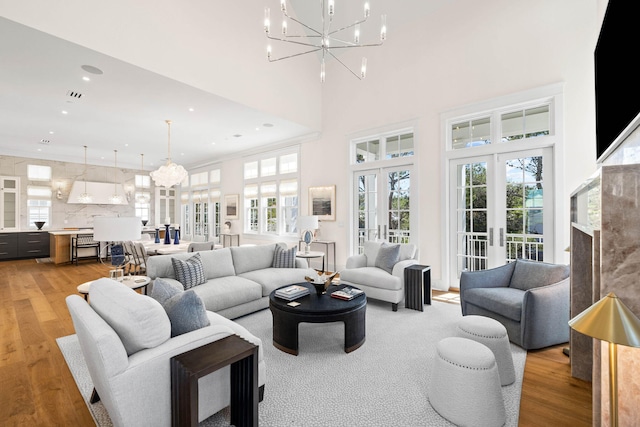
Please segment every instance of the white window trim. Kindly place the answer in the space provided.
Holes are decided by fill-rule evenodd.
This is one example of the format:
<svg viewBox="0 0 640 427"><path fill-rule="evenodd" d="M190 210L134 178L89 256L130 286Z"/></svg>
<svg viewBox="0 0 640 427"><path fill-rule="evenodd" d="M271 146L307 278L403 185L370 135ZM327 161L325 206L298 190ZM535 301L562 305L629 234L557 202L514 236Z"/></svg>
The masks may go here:
<svg viewBox="0 0 640 427"><path fill-rule="evenodd" d="M566 223L564 216L565 210L565 198L557 196L563 194L564 176L562 169L564 162L564 126L563 83L554 84L517 93L454 109L441 113L441 140L445 148L442 155L441 182L443 182L441 198L441 216L444 220L441 237L441 254L449 254L450 249L447 231L451 228L448 201L450 184L449 180L450 174L449 168L450 160L455 159L547 147L553 147L553 170L556 192L554 219L553 241L557 259L560 247L567 247L562 242L564 235L562 228ZM499 142L481 146L458 149L451 149L451 125L456 122L515 110L542 104L546 102L550 103L550 135L503 143ZM443 256L441 260L442 277L448 281L450 274L448 256ZM492 140L498 132L492 117L491 130ZM552 262L562 262L556 259ZM442 285L448 286L448 282Z"/></svg>

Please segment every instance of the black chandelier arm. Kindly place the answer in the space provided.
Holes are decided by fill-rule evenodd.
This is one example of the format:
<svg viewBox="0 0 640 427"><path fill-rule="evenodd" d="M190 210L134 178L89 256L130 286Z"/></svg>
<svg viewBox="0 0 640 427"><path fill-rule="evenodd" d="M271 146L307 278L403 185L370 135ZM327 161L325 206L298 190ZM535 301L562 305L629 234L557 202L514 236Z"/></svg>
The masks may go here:
<svg viewBox="0 0 640 427"><path fill-rule="evenodd" d="M274 59L270 57L268 57L269 62L275 62L280 61L286 59L293 58L299 56L305 55L307 54L316 52L322 49L321 47L315 49L287 56Z"/></svg>
<svg viewBox="0 0 640 427"><path fill-rule="evenodd" d="M336 56L329 50L326 51L336 60L345 68L357 78L362 81L362 77L356 73L349 67Z"/></svg>

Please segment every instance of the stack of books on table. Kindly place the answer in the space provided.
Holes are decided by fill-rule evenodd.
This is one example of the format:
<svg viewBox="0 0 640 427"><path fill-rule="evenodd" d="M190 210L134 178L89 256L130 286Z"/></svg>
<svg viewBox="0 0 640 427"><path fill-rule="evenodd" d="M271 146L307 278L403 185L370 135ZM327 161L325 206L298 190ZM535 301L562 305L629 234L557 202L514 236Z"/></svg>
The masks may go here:
<svg viewBox="0 0 640 427"><path fill-rule="evenodd" d="M292 285L287 287L275 290L275 295L276 297L290 301L309 294L310 292L308 288L303 286L297 285Z"/></svg>
<svg viewBox="0 0 640 427"><path fill-rule="evenodd" d="M363 291L359 289L348 286L331 293L331 297L340 299L345 300L350 300L363 293Z"/></svg>

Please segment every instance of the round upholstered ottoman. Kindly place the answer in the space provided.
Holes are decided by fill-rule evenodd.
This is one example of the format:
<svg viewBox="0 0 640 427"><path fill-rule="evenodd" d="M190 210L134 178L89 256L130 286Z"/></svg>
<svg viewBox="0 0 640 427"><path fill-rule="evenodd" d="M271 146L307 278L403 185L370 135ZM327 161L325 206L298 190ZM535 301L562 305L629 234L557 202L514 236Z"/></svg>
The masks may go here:
<svg viewBox="0 0 640 427"><path fill-rule="evenodd" d="M515 381L515 373L510 344L506 328L501 323L494 319L488 317L472 315L469 315L462 318L457 327L457 336L473 340L485 345L494 353L500 376L501 384L503 386L511 384Z"/></svg>
<svg viewBox="0 0 640 427"><path fill-rule="evenodd" d="M442 417L459 426L489 427L505 425L506 415L498 370L493 352L487 347L475 341L458 337L450 337L442 340L436 345L436 354L432 368L432 373L429 389L429 400L432 406Z"/></svg>

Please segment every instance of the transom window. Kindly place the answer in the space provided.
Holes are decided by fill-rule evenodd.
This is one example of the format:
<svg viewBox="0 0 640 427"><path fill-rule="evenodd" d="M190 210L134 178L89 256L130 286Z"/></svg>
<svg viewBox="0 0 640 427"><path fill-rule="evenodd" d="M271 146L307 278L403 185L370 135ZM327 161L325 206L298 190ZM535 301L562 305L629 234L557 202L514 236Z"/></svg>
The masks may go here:
<svg viewBox="0 0 640 427"><path fill-rule="evenodd" d="M369 138L360 141L356 141L354 145L354 156L352 160L352 164L359 164L410 156L414 156L414 137L413 132L402 132L385 135L381 135L374 138Z"/></svg>
<svg viewBox="0 0 640 427"><path fill-rule="evenodd" d="M450 129L450 146L453 150L469 148L493 144L497 141L504 143L551 135L550 108L549 103L515 110L499 111L490 114L452 122Z"/></svg>

